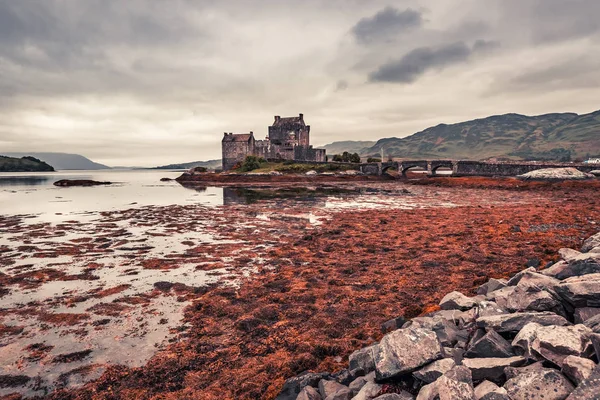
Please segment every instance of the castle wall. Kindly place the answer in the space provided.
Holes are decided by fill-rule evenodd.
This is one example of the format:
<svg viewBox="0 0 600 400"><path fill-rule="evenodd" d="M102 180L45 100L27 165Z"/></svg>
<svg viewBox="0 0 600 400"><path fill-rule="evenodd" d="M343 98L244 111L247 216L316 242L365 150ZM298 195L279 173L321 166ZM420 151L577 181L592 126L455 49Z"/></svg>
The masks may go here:
<svg viewBox="0 0 600 400"><path fill-rule="evenodd" d="M254 139L251 138L249 141L242 141L222 142L222 160L223 170L229 170L233 168L237 163L243 161L247 155L253 154L254 150Z"/></svg>

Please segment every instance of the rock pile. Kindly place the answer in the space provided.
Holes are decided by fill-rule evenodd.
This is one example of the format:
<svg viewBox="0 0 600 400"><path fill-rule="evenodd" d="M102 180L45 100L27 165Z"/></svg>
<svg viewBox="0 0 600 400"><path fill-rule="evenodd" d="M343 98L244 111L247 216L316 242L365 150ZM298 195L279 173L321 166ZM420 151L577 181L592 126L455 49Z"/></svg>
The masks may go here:
<svg viewBox="0 0 600 400"><path fill-rule="evenodd" d="M536 170L517 176L519 179L528 180L576 180L589 179L594 177L594 175L582 172L577 169L572 167L566 168L548 168Z"/></svg>
<svg viewBox="0 0 600 400"><path fill-rule="evenodd" d="M528 267L508 280L491 279L479 288L475 297L469 297L457 292L448 293L440 302L441 310L406 321L401 316L382 325L385 335L380 342L356 351L349 356L349 368L332 374L307 372L287 380L277 400L499 400L583 400L600 399L600 250L600 232L585 241L580 252L570 249L560 249L561 260L543 271Z"/></svg>

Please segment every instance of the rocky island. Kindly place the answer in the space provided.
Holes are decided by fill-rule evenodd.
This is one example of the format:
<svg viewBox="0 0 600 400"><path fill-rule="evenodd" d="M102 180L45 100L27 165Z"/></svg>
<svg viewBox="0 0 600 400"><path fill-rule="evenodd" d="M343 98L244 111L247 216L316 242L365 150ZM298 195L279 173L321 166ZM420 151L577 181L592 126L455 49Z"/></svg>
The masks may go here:
<svg viewBox="0 0 600 400"><path fill-rule="evenodd" d="M55 171L53 167L46 163L36 158L29 156L25 156L21 158L17 158L4 156L0 155L0 172L51 172Z"/></svg>

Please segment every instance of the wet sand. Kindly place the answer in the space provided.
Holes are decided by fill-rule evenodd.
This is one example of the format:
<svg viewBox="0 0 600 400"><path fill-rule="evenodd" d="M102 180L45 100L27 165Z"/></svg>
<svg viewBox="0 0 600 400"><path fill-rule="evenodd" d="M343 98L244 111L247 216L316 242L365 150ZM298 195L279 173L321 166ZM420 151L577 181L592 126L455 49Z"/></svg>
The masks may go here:
<svg viewBox="0 0 600 400"><path fill-rule="evenodd" d="M339 370L353 350L380 338L379 324L399 315L414 316L433 310L443 294L455 289L468 293L488 278L508 276L531 262L545 263L555 260L558 248L579 246L582 239L596 232L600 217L597 199L599 181L543 185L503 179L440 178L409 181L338 184L351 192L360 184L362 195L302 193L302 201L270 190L248 197L241 188L236 195L251 202L214 208L199 205L134 208L100 213L84 220L42 224L27 216L0 216L0 356L0 396L16 392L59 399L122 398L270 399L276 395L286 378L307 370Z"/></svg>

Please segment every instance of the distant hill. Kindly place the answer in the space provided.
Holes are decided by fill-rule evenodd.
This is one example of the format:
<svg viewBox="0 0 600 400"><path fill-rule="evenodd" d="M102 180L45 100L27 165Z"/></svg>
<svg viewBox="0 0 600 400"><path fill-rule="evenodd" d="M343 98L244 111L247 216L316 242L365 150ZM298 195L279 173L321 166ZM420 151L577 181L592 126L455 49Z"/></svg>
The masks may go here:
<svg viewBox="0 0 600 400"><path fill-rule="evenodd" d="M0 172L50 172L54 171L54 168L46 163L40 160L30 156L26 156L21 158L8 157L4 156L0 156Z"/></svg>
<svg viewBox="0 0 600 400"><path fill-rule="evenodd" d="M573 113L563 113L529 116L514 114L499 115L455 124L440 124L404 138L386 138L378 140L373 146L362 150L360 154L364 156L378 156L383 146L384 155L401 158L468 159L479 160L496 158L501 159L552 160L566 161L591 157L600 155L600 110L590 114L580 115Z"/></svg>
<svg viewBox="0 0 600 400"><path fill-rule="evenodd" d="M223 162L219 158L219 160L199 161L177 164L172 164L161 166L156 167L153 169L190 169L196 167L204 167L208 169L214 169L221 168Z"/></svg>
<svg viewBox="0 0 600 400"><path fill-rule="evenodd" d="M377 142L373 141L339 141L333 143L317 147L319 148L326 149L328 155L332 155L341 154L345 152L353 153L357 153L361 154L363 150L371 147Z"/></svg>
<svg viewBox="0 0 600 400"><path fill-rule="evenodd" d="M14 152L10 153L3 153L7 156L12 157L32 156L44 161L51 165L58 170L88 170L111 169L108 166L94 162L83 156L76 154L45 152L37 152L27 153Z"/></svg>

